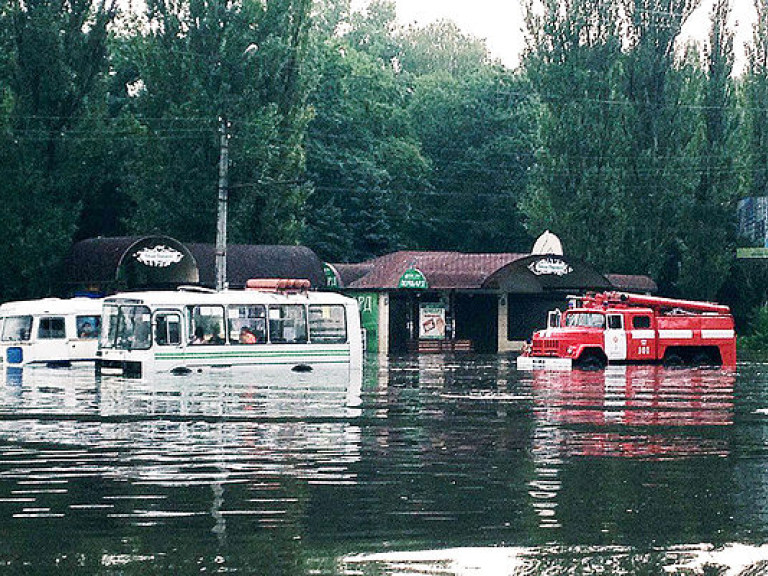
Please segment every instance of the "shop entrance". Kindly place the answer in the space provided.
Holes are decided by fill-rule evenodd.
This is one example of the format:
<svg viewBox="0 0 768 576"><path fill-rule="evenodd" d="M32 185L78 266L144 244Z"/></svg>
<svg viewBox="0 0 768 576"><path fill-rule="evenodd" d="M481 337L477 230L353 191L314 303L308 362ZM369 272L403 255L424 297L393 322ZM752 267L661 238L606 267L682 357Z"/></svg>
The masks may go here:
<svg viewBox="0 0 768 576"><path fill-rule="evenodd" d="M529 339L534 331L545 328L546 326L548 312L556 308L564 311L567 307L567 300L564 294L554 293L550 294L524 295L508 294L508 331L507 338L511 341L523 341Z"/></svg>
<svg viewBox="0 0 768 576"><path fill-rule="evenodd" d="M413 304L410 298L405 294L400 294L392 292L389 297L389 352L395 354L401 354L407 352L408 348L408 343L411 338L411 331L413 314L412 311Z"/></svg>
<svg viewBox="0 0 768 576"><path fill-rule="evenodd" d="M455 320L456 340L470 340L474 351L480 353L497 353L498 339L498 297L494 294L455 294Z"/></svg>

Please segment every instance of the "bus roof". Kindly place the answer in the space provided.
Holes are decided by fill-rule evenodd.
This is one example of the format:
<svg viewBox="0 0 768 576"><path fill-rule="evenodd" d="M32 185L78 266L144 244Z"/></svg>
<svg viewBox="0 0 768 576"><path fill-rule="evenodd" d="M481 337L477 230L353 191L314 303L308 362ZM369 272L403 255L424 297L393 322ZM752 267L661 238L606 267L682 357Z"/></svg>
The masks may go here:
<svg viewBox="0 0 768 576"><path fill-rule="evenodd" d="M152 306L222 305L306 303L315 304L349 304L355 302L355 299L333 292L320 292L314 291L294 293L270 292L251 290L227 290L219 292L213 292L194 290L179 290L177 291L152 291L119 293L105 299L105 303L115 303L119 302L140 304Z"/></svg>
<svg viewBox="0 0 768 576"><path fill-rule="evenodd" d="M101 315L102 300L93 298L78 297L69 299L49 298L34 300L8 302L0 305L0 316L37 315L49 315L84 314Z"/></svg>

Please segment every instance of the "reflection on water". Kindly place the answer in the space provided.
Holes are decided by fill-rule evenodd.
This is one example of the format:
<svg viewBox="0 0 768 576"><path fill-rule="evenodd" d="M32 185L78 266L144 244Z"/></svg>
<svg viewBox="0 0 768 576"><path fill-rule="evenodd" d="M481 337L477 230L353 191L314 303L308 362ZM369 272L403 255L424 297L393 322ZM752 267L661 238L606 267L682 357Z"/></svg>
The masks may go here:
<svg viewBox="0 0 768 576"><path fill-rule="evenodd" d="M768 441L768 370L760 364L741 365L737 371L614 366L603 372L517 372L512 358L474 356L371 359L364 373L276 374L245 370L136 380L96 376L89 369L35 369L7 374L0 390L0 563L14 572L79 569L89 572L130 574L219 571L266 574L526 574L617 573L751 574L768 561L762 542L768 534Z"/></svg>
<svg viewBox="0 0 768 576"><path fill-rule="evenodd" d="M569 548L555 547L525 548L495 547L491 548L467 548L388 553L351 556L344 559L348 575L365 573L368 576L391 574L419 576L424 574L466 576L481 574L485 576L511 576L583 574L626 574L745 575L756 576L768 573L768 545L752 546L738 544L720 547L704 544L695 546L681 546L666 550L657 549L641 553L631 548L614 546Z"/></svg>

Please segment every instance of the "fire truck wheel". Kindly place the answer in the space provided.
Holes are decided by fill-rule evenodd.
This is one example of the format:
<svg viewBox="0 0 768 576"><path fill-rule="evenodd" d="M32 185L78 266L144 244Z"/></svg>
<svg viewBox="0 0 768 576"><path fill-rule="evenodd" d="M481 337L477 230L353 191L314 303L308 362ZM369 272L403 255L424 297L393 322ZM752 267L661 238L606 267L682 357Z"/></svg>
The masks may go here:
<svg viewBox="0 0 768 576"><path fill-rule="evenodd" d="M589 353L584 355L578 360L577 365L581 370L590 371L601 370L605 367L606 363L604 359L593 353Z"/></svg>
<svg viewBox="0 0 768 576"><path fill-rule="evenodd" d="M705 352L699 352L693 357L692 362L693 366L704 367L712 367L717 363L713 361L713 357Z"/></svg>
<svg viewBox="0 0 768 576"><path fill-rule="evenodd" d="M664 358L663 364L667 367L681 367L684 363L682 357L676 353L668 353Z"/></svg>

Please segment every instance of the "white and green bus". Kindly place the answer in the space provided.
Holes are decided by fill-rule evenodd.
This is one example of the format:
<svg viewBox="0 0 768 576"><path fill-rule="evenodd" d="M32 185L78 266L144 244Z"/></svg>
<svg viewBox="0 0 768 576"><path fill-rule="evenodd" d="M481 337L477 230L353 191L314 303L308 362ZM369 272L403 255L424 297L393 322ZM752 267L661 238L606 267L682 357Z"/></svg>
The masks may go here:
<svg viewBox="0 0 768 576"><path fill-rule="evenodd" d="M336 293L308 291L308 281L276 281L249 281L246 290L209 291L196 288L182 288L176 291L154 291L116 294L104 300L97 369L103 373L115 372L134 375L157 373L185 373L209 368L259 366L284 367L295 372L311 372L325 366L345 365L360 370L362 362L362 337L357 300Z"/></svg>

